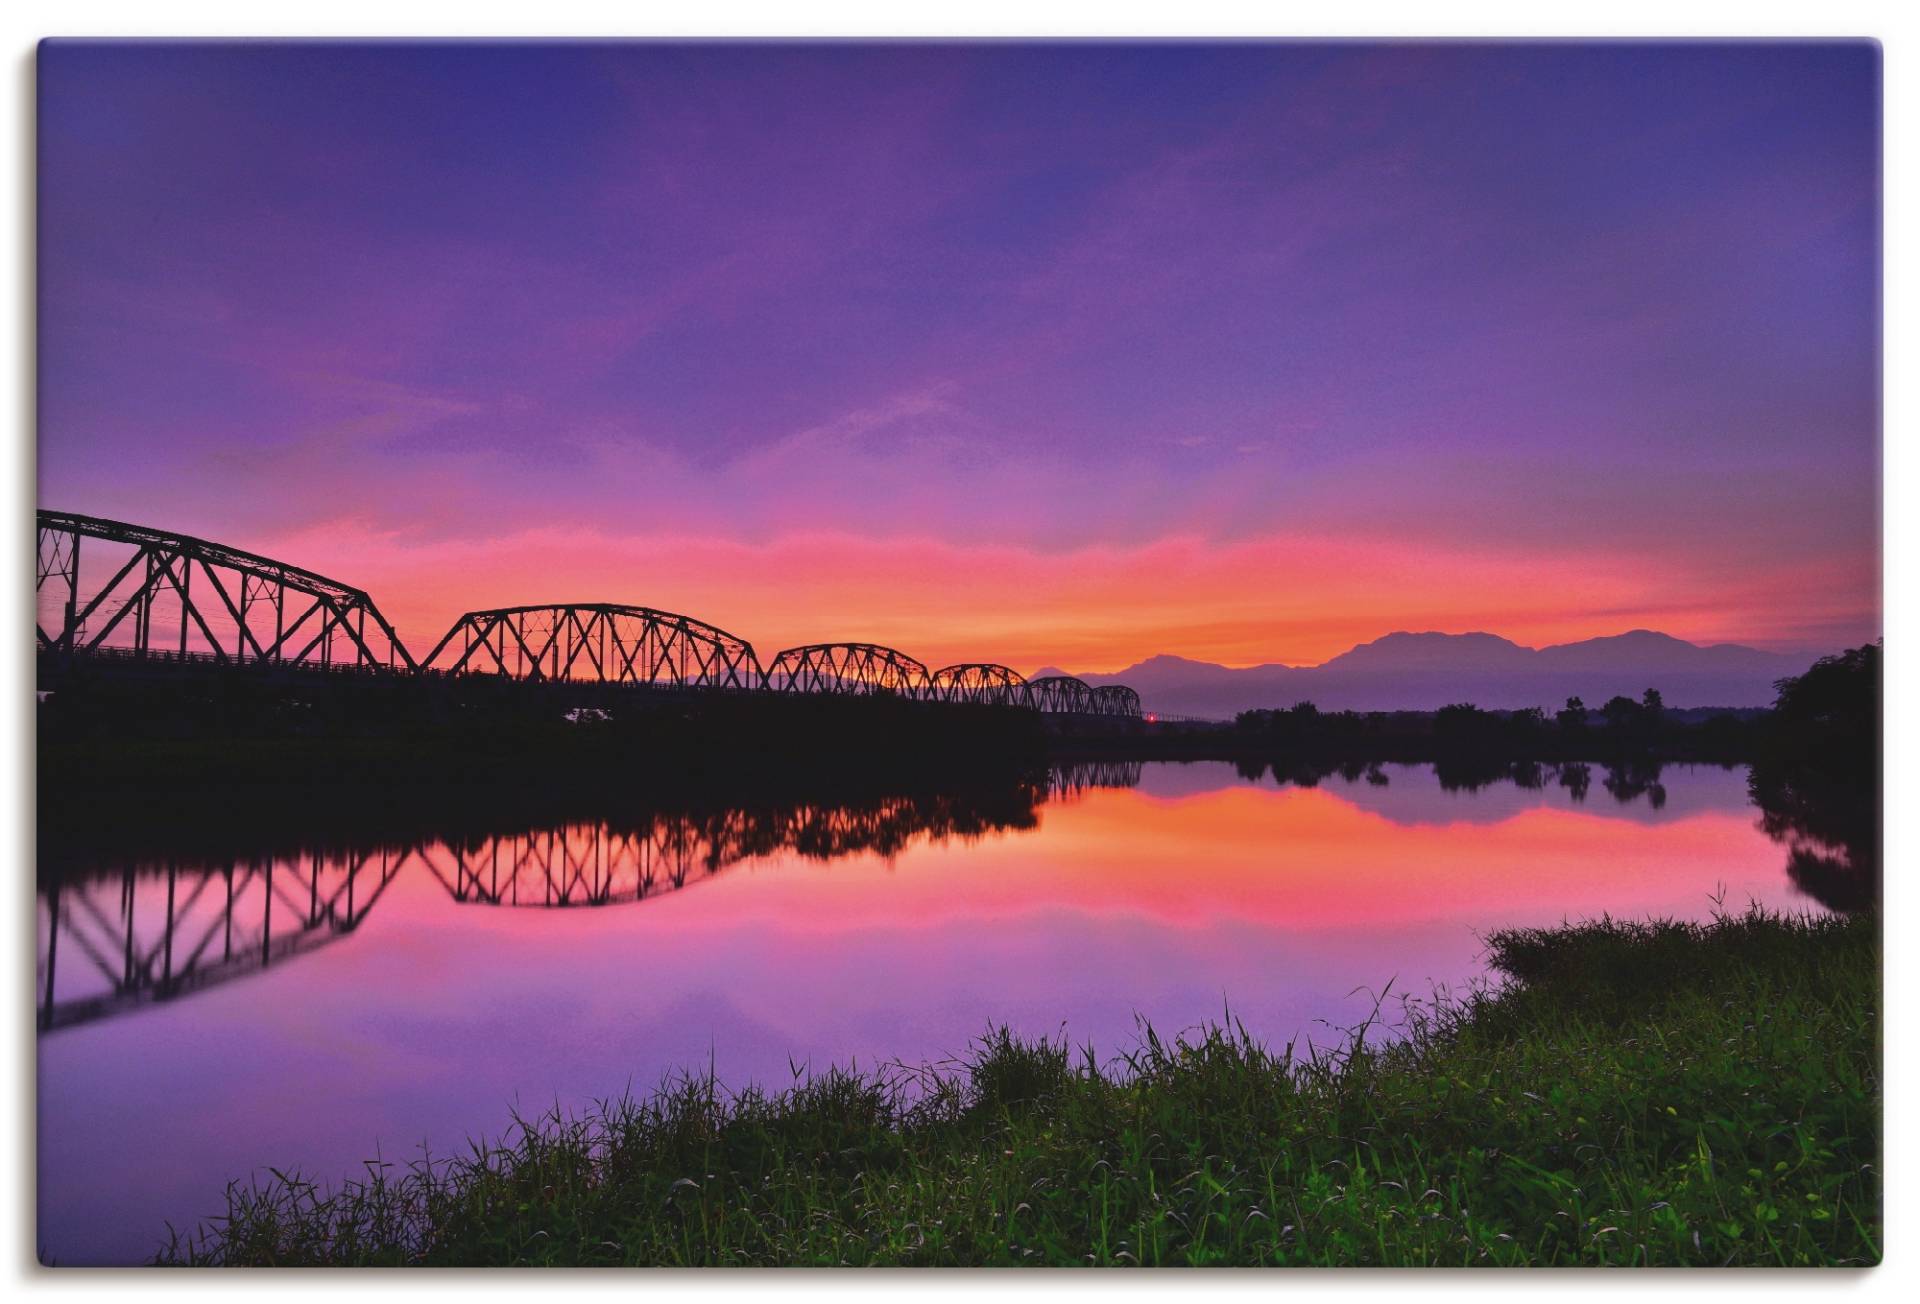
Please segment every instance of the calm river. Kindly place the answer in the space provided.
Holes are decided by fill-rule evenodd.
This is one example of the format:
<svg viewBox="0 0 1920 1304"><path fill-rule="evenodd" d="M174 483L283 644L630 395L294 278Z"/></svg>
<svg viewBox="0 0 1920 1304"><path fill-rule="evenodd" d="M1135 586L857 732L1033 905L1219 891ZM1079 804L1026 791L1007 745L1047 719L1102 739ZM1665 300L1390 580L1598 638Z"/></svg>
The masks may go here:
<svg viewBox="0 0 1920 1304"><path fill-rule="evenodd" d="M1444 787L1431 766L1396 766L1282 782L1222 763L1148 764L1070 772L1048 791L995 800L946 799L674 817L284 854L89 862L43 845L39 923L39 1244L43 1258L67 1263L134 1262L152 1254L166 1231L221 1211L224 1183L274 1165L333 1181L375 1156L400 1162L505 1128L510 1111L578 1106L710 1062L725 1082L785 1083L792 1065L942 1059L997 1022L1114 1052L1133 1043L1139 1017L1170 1033L1231 1012L1265 1040L1329 1040L1365 1015L1383 984L1420 993L1482 977L1485 930L1595 915L1705 917L1714 901L1819 910L1798 851L1764 830L1742 769L1666 767L1656 780L1550 767L1469 790Z"/></svg>

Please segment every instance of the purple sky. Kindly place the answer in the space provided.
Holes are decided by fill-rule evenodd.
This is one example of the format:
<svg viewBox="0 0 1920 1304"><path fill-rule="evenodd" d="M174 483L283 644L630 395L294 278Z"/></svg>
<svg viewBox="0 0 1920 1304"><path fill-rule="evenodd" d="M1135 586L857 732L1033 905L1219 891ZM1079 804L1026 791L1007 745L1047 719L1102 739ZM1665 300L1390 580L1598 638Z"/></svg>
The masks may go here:
<svg viewBox="0 0 1920 1304"><path fill-rule="evenodd" d="M1866 44L1710 46L387 46L50 43L40 51L40 474L43 505L143 522L265 551L365 586L423 648L464 608L536 601L624 600L691 612L771 648L820 638L880 638L924 657L1110 669L1159 651L1237 663L1318 660L1393 628L1486 629L1537 644L1649 626L1690 638L1823 652L1879 634L1879 50Z"/></svg>

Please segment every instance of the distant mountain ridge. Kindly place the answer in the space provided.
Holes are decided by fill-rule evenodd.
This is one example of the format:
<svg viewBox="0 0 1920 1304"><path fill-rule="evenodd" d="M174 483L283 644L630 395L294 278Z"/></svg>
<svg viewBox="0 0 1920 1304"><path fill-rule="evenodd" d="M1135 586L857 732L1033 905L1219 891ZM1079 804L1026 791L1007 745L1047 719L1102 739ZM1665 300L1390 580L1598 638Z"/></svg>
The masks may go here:
<svg viewBox="0 0 1920 1304"><path fill-rule="evenodd" d="M1592 708L1618 693L1636 697L1654 687L1672 707L1759 707L1772 704L1775 680L1804 671L1811 659L1768 652L1736 644L1696 645L1657 631L1638 629L1619 634L1535 649L1489 633L1395 632L1355 647L1317 666L1261 665L1237 669L1162 653L1113 674L1079 674L1089 684L1125 683L1138 690L1149 712L1228 718L1243 710L1284 706L1306 699L1327 710L1432 710L1454 702L1472 702L1486 709L1557 708L1570 696L1580 696ZM1046 667L1034 675L1068 673Z"/></svg>

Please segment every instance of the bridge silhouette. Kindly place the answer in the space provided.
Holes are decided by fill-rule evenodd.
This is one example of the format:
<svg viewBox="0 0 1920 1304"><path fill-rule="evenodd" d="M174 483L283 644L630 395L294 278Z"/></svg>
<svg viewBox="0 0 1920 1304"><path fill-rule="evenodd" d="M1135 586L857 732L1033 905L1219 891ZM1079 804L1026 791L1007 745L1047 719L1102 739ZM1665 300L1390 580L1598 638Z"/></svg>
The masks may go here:
<svg viewBox="0 0 1920 1304"><path fill-rule="evenodd" d="M749 641L695 617L619 602L555 603L471 611L460 616L426 656L416 660L367 591L298 566L203 539L95 517L40 509L36 576L38 661L43 689L81 665L96 673L140 676L184 669L436 680L484 675L505 682L702 692L887 696L926 703L1004 707L1061 716L1138 720L1143 716L1137 692L1120 684L1095 688L1069 676L1028 679L1005 665L973 661L934 669L896 649L865 642L820 643L782 650L764 665Z"/></svg>

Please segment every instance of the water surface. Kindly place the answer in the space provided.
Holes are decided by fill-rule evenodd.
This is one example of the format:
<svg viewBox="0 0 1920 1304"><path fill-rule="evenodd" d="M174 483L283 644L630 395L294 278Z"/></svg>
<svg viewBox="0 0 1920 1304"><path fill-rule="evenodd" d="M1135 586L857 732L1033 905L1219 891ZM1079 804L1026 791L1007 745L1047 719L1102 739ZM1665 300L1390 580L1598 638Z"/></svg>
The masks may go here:
<svg viewBox="0 0 1920 1304"><path fill-rule="evenodd" d="M1533 767L1467 788L1423 765L1280 777L1219 763L1151 764L1072 772L1049 790L632 818L296 852L101 857L41 849L38 1243L60 1262L128 1262L150 1255L165 1230L219 1212L224 1183L278 1164L334 1180L375 1156L400 1162L505 1128L510 1115L651 1086L672 1068L712 1066L727 1083L788 1081L794 1065L942 1059L996 1022L1114 1051L1132 1044L1141 1017L1170 1033L1231 1012L1264 1039L1329 1041L1371 1009L1373 992L1457 987L1483 977L1486 930L1599 915L1705 917L1715 902L1823 909L1795 880L1781 828L1763 829L1742 769L1668 767L1654 775Z"/></svg>

